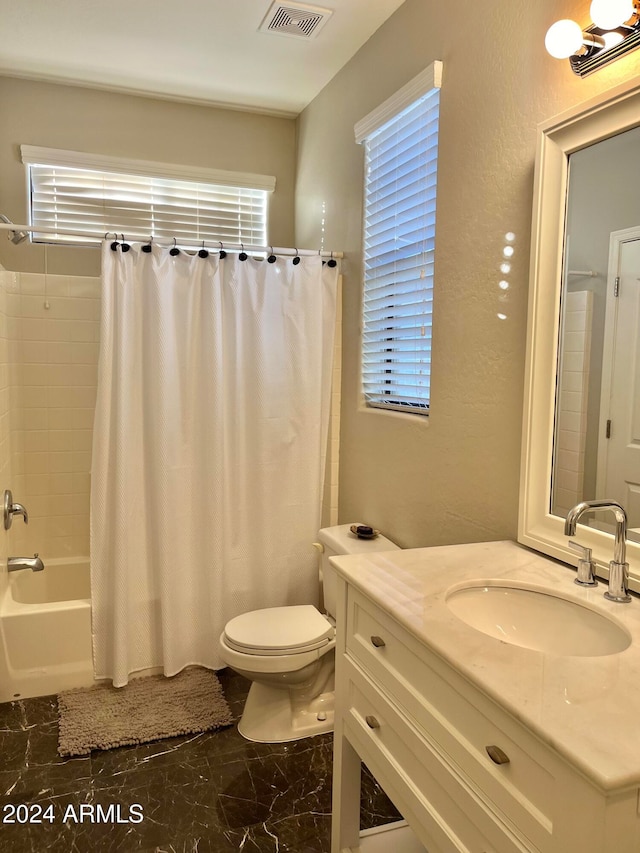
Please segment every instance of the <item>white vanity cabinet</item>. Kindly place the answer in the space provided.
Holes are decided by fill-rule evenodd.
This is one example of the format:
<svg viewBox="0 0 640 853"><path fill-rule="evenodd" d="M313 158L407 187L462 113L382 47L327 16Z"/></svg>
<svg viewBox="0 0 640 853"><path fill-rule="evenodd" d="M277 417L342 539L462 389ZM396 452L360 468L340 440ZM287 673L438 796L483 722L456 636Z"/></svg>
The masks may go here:
<svg viewBox="0 0 640 853"><path fill-rule="evenodd" d="M388 851L398 853L640 853L640 805L637 785L614 793L602 791L552 747L537 736L431 649L428 643L404 627L394 616L394 598L385 607L383 594L368 596L365 583L350 584L348 573L341 570L337 629L335 754L332 853ZM407 822L359 834L360 760L367 765ZM402 608L416 608L418 622L423 602L404 591ZM600 738L606 750L606 737L601 730L584 731L584 738ZM511 674L515 684L522 675L516 662ZM481 656L483 638L476 652Z"/></svg>

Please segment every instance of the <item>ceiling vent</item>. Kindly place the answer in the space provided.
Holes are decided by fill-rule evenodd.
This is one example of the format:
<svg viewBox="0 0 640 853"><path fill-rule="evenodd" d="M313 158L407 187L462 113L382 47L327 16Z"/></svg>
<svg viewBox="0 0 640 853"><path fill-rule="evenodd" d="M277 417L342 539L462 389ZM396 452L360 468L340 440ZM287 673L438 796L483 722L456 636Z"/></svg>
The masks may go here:
<svg viewBox="0 0 640 853"><path fill-rule="evenodd" d="M298 3L285 5L278 2L273 3L259 28L263 32L269 32L306 39L314 38L332 14L332 10L312 5Z"/></svg>

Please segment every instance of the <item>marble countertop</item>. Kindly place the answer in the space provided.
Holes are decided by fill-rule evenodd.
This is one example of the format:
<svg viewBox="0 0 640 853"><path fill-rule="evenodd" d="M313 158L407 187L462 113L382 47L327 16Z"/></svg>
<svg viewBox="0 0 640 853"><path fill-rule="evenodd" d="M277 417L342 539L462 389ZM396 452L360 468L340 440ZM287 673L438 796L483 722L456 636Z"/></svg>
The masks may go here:
<svg viewBox="0 0 640 853"><path fill-rule="evenodd" d="M640 785L640 598L634 596L630 604L609 603L603 596L607 584L601 581L596 588L583 588L574 584L575 572L565 565L510 541L502 541L402 550L336 557L330 560L342 576L396 618L398 622L582 772L603 790L612 791ZM633 638L630 646L620 653L599 657L560 656L523 648L493 638L465 624L449 610L445 602L447 590L464 582L496 579L523 582L597 609L625 626Z"/></svg>

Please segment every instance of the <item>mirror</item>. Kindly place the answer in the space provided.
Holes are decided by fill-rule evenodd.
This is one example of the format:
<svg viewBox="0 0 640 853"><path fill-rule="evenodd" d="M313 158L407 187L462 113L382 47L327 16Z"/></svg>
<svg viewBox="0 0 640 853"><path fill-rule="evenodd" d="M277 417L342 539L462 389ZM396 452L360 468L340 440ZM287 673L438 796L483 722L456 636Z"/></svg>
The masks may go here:
<svg viewBox="0 0 640 853"><path fill-rule="evenodd" d="M640 128L633 128L569 155L564 257L562 280L551 501L551 512L564 518L571 507L583 500L612 498L626 508L630 539L640 542L640 377L638 370L640 271L640 193L630 191L630 179L635 173L640 143ZM592 517L588 523L613 533L614 526L606 514Z"/></svg>
<svg viewBox="0 0 640 853"><path fill-rule="evenodd" d="M578 561L563 533L566 509L581 500L602 497L618 500L627 510L631 527L640 527L640 476L635 479L628 453L613 449L612 436L625 439L619 445L634 445L620 428L621 418L631 424L635 415L640 421L640 391L628 384L639 372L636 310L611 292L617 277L632 301L640 287L629 286L640 278L640 208L629 189L629 179L636 173L632 162L622 162L628 149L637 151L640 140L640 83L636 79L549 121L539 128L536 163L527 349L519 525L518 541L573 565ZM591 549L604 578L613 555L613 539L607 513L586 516L576 538ZM630 588L640 592L640 536L629 535ZM619 157L618 168L606 173L602 170Z"/></svg>

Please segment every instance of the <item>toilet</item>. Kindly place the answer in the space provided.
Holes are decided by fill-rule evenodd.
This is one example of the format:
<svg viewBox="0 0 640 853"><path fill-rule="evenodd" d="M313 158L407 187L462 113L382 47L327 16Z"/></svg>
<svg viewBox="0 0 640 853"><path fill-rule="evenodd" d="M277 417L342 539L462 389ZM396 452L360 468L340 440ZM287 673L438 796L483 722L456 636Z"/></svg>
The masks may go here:
<svg viewBox="0 0 640 853"><path fill-rule="evenodd" d="M228 622L219 640L219 655L228 666L252 681L238 729L247 740L268 743L286 742L333 730L334 711L335 620L337 576L329 563L330 556L397 550L398 546L382 535L369 539L360 538L350 530L357 525L345 524L321 529L315 546L321 553L319 566L325 613L321 613L314 605L299 605L261 609L241 614Z"/></svg>

